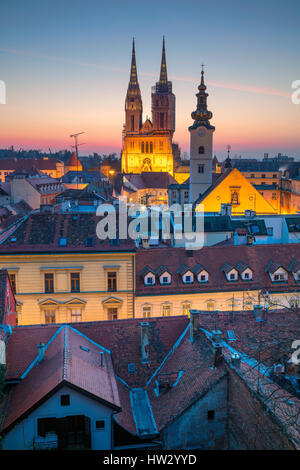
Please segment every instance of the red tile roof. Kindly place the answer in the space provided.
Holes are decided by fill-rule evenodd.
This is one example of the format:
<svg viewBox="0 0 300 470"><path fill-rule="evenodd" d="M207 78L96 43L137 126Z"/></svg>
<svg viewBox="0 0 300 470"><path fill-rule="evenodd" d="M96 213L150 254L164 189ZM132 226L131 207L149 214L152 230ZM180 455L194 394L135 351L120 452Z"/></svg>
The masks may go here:
<svg viewBox="0 0 300 470"><path fill-rule="evenodd" d="M249 246L245 245L233 246L228 246L226 250L221 246L203 247L202 249L193 251L193 256L190 256L184 248L161 248L139 249L136 255L136 283L138 296L182 293L187 292L196 293L222 291L245 290L255 290L265 288L269 291L299 291L299 284L290 272L287 283L272 283L266 269L270 262L276 262L287 270L290 266L293 260L300 261L300 244L278 244L276 245L261 245ZM140 275L145 266L149 266L155 272L162 264L168 271L172 273L171 284L162 286L158 284L145 286L143 279ZM193 271L198 263L210 273L207 283L201 284L195 279L193 284L186 285L182 281L181 275L177 273L181 266L185 265ZM238 266L242 259L243 264L248 266L254 271L252 280L247 281L240 278L235 282L228 282L222 269L226 263L234 267Z"/></svg>
<svg viewBox="0 0 300 470"><path fill-rule="evenodd" d="M35 168L39 170L56 170L58 163L62 164L62 162L55 158L34 158L36 159L26 158L23 159L19 158L12 159L0 159L0 170L22 170Z"/></svg>
<svg viewBox="0 0 300 470"><path fill-rule="evenodd" d="M87 252L102 251L135 251L135 243L130 239L120 240L118 245L112 245L108 239L104 240L99 239L96 233L97 224L102 219L94 214L87 213L87 214L36 213L38 214L31 214L23 221L21 225L17 225L15 230L12 231L10 236L2 243L0 243L0 253L8 253L60 252L66 252L83 251ZM94 246L86 246L86 242L87 238L94 238ZM60 246L60 238L67 238L67 246Z"/></svg>
<svg viewBox="0 0 300 470"><path fill-rule="evenodd" d="M10 391L8 408L1 429L7 429L36 406L59 387L65 384L70 384L85 393L89 393L95 398L103 402L120 412L120 402L117 385L112 363L111 355L80 335L69 327L63 327L52 340L45 351L45 359L40 363L36 362L19 384ZM103 351L103 366L101 366L100 351ZM35 345L35 358L39 349ZM80 346L88 349L88 351L82 350Z"/></svg>

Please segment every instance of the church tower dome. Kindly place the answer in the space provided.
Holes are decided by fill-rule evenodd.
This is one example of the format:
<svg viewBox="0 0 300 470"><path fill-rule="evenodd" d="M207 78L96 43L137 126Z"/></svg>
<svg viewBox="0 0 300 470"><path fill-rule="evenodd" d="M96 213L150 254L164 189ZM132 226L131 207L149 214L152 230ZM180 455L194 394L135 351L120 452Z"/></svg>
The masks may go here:
<svg viewBox="0 0 300 470"><path fill-rule="evenodd" d="M197 105L196 110L191 113L191 116L194 121L193 125L189 127L190 137L190 172L189 195L189 201L191 204L195 203L198 199L212 184L212 165L213 143L213 134L215 127L210 124L210 120L213 116L212 112L207 109L207 99L208 95L204 81L204 71L202 65L201 77L201 81L198 87L199 92L196 94L197 100Z"/></svg>

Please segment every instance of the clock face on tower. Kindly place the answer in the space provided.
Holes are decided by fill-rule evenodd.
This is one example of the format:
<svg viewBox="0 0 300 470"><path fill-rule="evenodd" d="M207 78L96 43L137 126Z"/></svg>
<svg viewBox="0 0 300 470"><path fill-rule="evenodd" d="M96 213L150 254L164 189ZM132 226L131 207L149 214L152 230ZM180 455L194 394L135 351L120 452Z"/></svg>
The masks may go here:
<svg viewBox="0 0 300 470"><path fill-rule="evenodd" d="M206 133L205 129L201 128L198 130L198 136L204 136Z"/></svg>

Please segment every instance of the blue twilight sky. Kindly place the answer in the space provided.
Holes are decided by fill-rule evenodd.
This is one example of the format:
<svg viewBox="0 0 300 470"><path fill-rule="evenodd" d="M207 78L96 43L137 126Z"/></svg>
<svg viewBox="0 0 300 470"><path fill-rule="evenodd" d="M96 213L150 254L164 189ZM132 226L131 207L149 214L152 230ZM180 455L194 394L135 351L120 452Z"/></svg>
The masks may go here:
<svg viewBox="0 0 300 470"><path fill-rule="evenodd" d="M197 88L200 78L200 63L205 63L205 74L209 95L209 107L214 115L212 122L215 126L214 145L217 156L224 157L227 144L231 144L233 155L260 156L265 152L275 153L282 152L300 158L300 105L291 103L292 82L300 78L300 0L224 1L179 0L151 1L51 0L0 0L0 80L5 80L7 91L6 105L0 105L0 147L13 145L17 148L61 149L71 147L70 133L85 131L81 153L120 151L122 125L124 121L124 103L129 76L132 35L136 40L136 50L138 77L142 93L145 118L151 111L150 103L151 87L158 78L161 58L162 35L166 36L167 68L176 98L176 132L174 138L185 151L189 152L189 134L187 128L191 123L190 113L195 109Z"/></svg>

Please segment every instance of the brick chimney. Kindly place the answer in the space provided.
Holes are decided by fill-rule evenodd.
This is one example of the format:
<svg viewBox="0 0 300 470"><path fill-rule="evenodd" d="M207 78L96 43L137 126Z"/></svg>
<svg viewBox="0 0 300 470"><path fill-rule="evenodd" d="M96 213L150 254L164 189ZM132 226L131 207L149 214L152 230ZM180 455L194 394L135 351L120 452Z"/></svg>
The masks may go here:
<svg viewBox="0 0 300 470"><path fill-rule="evenodd" d="M198 332L199 324L199 317L200 311L198 310L191 309L190 312L190 339L193 343Z"/></svg>
<svg viewBox="0 0 300 470"><path fill-rule="evenodd" d="M253 313L256 321L264 321L265 319L265 311L262 305L254 305L253 308Z"/></svg>
<svg viewBox="0 0 300 470"><path fill-rule="evenodd" d="M142 322L141 325L141 360L143 364L149 363L149 322Z"/></svg>
<svg viewBox="0 0 300 470"><path fill-rule="evenodd" d="M44 343L39 343L38 346L38 363L41 363L44 359L45 350L46 348Z"/></svg>
<svg viewBox="0 0 300 470"><path fill-rule="evenodd" d="M222 347L221 343L219 343L213 342L214 356L214 367L218 367L223 361L223 358Z"/></svg>

